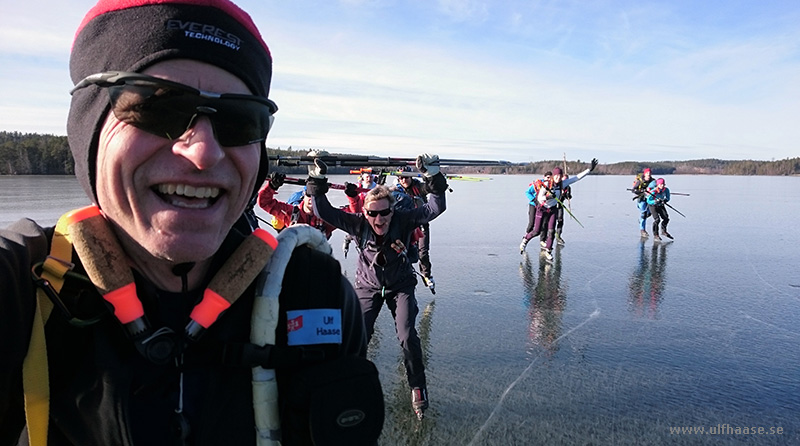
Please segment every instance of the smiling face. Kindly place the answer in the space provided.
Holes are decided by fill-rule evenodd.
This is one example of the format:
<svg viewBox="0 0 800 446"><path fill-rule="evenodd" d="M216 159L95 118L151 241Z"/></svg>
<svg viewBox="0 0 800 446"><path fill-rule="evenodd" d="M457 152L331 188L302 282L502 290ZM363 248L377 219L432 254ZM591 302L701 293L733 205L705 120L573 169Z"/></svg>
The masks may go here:
<svg viewBox="0 0 800 446"><path fill-rule="evenodd" d="M391 220L393 215L393 211L386 216L378 214L374 216L369 216L371 210L374 214L380 211L386 212L387 209L391 209L391 204L388 199L384 198L373 201L370 201L364 204L364 215L367 221L377 235L385 235L388 231Z"/></svg>
<svg viewBox="0 0 800 446"><path fill-rule="evenodd" d="M200 117L186 133L174 141L147 133L120 121L110 112L100 133L97 160L97 176L96 187L98 204L114 227L126 250L136 264L165 260L169 263L198 262L208 259L216 252L235 221L241 216L255 187L260 155L260 143L237 147L223 147L215 140L211 124L207 117ZM212 92L251 94L245 84L231 73L209 64L190 60L169 60L150 66L144 73Z"/></svg>

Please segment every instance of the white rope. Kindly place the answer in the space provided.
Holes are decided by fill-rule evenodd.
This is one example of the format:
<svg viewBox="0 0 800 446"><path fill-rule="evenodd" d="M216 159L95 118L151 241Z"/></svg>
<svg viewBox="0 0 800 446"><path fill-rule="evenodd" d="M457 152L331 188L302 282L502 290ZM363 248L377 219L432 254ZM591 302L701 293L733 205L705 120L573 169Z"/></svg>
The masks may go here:
<svg viewBox="0 0 800 446"><path fill-rule="evenodd" d="M332 248L322 232L315 228L304 224L297 224L284 229L277 235L278 245L257 285L251 323L251 342L259 346L275 345L275 332L279 316L279 297L285 270L295 248L305 245L327 254L332 254ZM280 421L278 407L278 391L275 370L258 366L252 369L253 399L257 437L257 445L262 446L276 446L280 444Z"/></svg>

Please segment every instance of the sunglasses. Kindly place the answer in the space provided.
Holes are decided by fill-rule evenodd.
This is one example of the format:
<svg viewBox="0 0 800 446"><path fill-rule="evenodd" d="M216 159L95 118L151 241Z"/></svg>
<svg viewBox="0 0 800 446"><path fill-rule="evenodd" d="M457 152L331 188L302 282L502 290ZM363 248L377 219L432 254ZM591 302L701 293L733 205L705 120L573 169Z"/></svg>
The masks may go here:
<svg viewBox="0 0 800 446"><path fill-rule="evenodd" d="M269 99L252 95L205 92L186 85L138 73L111 71L91 75L80 81L69 94L92 85L108 89L111 109L117 119L148 133L174 141L195 125L198 116L206 116L210 120L216 140L223 146L230 147L247 145L264 141L274 119L273 115L278 109L277 105Z"/></svg>
<svg viewBox="0 0 800 446"><path fill-rule="evenodd" d="M365 210L366 214L371 217L375 217L379 215L382 216L386 216L390 215L393 211L393 209L391 208L384 208L386 209L378 210Z"/></svg>

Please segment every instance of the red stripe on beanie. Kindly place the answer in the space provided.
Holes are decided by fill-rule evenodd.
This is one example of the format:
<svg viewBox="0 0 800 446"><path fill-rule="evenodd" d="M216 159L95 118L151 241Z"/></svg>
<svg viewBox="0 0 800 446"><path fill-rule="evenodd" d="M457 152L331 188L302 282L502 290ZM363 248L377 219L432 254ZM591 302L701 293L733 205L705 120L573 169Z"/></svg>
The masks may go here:
<svg viewBox="0 0 800 446"><path fill-rule="evenodd" d="M271 55L270 51L251 18L245 11L233 3L227 0L100 0L95 6L90 9L78 27L73 39L73 46L75 40L87 23L99 16L109 12L143 6L169 4L181 4L216 8L221 10L236 20L249 32L257 38L267 53Z"/></svg>
<svg viewBox="0 0 800 446"><path fill-rule="evenodd" d="M70 76L76 84L89 75L110 70L139 72L155 64L172 59L191 59L217 66L242 80L254 95L268 97L271 82L272 58L268 48L249 15L229 0L101 0L87 13L75 36L70 57ZM100 133L108 111L108 97L97 88L85 88L73 92L67 126L68 141L75 160L75 175L91 199L95 200L96 160ZM262 144L261 161L254 196L268 171L266 145Z"/></svg>

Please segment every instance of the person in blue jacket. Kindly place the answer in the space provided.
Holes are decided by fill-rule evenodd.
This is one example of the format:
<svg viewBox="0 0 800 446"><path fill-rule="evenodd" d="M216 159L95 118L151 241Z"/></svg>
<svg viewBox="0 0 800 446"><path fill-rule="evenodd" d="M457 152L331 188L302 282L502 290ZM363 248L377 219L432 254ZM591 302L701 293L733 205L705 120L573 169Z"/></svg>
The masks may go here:
<svg viewBox="0 0 800 446"><path fill-rule="evenodd" d="M664 178L659 178L650 183L647 190L647 202L650 214L653 216L652 228L654 240L658 241L662 240L659 234L659 223L661 226L661 232L668 238L673 239L673 237L667 230L667 226L669 222L669 216L666 208L666 204L670 199L670 189L666 187Z"/></svg>

